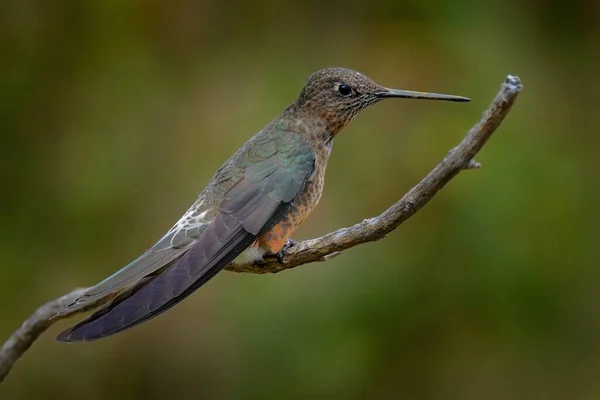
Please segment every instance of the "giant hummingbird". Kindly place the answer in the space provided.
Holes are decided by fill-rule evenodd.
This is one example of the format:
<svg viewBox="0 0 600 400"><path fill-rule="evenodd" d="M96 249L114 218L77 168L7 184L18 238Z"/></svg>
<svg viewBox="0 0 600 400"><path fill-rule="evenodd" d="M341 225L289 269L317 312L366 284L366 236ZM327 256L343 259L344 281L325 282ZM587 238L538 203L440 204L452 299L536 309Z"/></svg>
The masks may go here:
<svg viewBox="0 0 600 400"><path fill-rule="evenodd" d="M334 138L361 110L386 98L430 99L462 102L470 99L458 96L390 89L380 85L361 73L345 68L326 68L311 75L295 101L263 129L251 138L221 166L193 204L176 224L151 248L127 265L88 290L60 313L89 307L102 299L108 299L93 314L58 335L56 340L67 342L85 342L105 337L135 326L160 314L174 306L198 289L231 263L241 265L258 262L267 254L281 254L292 242L290 236L315 208L322 194L325 172Z"/></svg>

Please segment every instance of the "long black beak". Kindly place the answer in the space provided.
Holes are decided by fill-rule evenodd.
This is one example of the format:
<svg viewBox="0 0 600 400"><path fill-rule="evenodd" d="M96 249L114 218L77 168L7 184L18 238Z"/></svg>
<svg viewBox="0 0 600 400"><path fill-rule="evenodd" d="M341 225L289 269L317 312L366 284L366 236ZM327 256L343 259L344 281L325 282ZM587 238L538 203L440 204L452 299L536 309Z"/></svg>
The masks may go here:
<svg viewBox="0 0 600 400"><path fill-rule="evenodd" d="M392 89L385 89L387 90L375 93L378 97L383 98L404 98L415 99L438 100L446 101L463 102L467 102L471 100L465 97L459 96L442 94L412 91Z"/></svg>

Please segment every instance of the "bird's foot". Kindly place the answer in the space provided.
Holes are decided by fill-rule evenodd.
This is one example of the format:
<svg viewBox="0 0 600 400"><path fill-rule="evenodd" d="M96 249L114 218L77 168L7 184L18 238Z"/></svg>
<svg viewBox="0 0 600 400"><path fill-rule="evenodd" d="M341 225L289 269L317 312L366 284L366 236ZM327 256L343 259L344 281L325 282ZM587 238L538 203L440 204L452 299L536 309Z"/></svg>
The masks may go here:
<svg viewBox="0 0 600 400"><path fill-rule="evenodd" d="M288 237L287 241L279 252L276 253L276 257L279 262L279 263L283 263L284 255L285 257L285 252L290 248L298 244L298 242Z"/></svg>

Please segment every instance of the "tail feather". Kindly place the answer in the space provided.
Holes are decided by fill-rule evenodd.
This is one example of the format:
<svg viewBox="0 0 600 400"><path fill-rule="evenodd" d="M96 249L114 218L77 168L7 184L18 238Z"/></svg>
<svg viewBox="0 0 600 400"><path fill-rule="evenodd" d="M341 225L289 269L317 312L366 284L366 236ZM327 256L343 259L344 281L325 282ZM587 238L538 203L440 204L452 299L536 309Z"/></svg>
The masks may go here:
<svg viewBox="0 0 600 400"><path fill-rule="evenodd" d="M97 309L90 315L76 324L61 332L56 336L55 340L61 342L90 341L101 338L102 336L91 339L76 339L76 332L80 331L83 328L99 320L106 315L110 313L113 309L136 293L157 277L159 275L155 275L143 278L129 287L123 290L119 293L111 300Z"/></svg>
<svg viewBox="0 0 600 400"><path fill-rule="evenodd" d="M213 277L226 266L256 239L256 235L249 234L239 225L234 229L226 231L227 240L221 240L219 225L233 225L233 217L221 214L216 220L217 224L210 227L201 241L181 258L159 275L155 275L147 277L128 288L90 316L58 335L55 340L65 342L87 342L102 338L133 327L164 312L180 302Z"/></svg>

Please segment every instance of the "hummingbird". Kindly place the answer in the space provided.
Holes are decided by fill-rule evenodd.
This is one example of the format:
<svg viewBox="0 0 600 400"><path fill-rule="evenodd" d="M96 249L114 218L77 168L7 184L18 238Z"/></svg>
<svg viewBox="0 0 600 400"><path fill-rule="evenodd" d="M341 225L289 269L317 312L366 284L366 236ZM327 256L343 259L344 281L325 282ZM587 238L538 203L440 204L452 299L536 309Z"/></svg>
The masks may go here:
<svg viewBox="0 0 600 400"><path fill-rule="evenodd" d="M135 260L94 286L58 314L63 314L87 307L106 298L106 303L89 316L58 335L55 340L63 342L87 342L106 337L135 326L159 315L182 301L230 264L245 265L261 261L265 255L277 255L280 261L286 249L294 244L291 235L313 211L321 198L326 168L334 139L362 109L388 98L424 99L463 102L471 100L460 96L392 89L379 85L363 74L346 68L326 68L311 74L297 99L263 129L251 138L221 166L193 204L175 225L153 246Z"/></svg>

